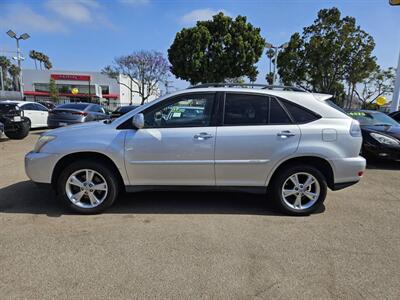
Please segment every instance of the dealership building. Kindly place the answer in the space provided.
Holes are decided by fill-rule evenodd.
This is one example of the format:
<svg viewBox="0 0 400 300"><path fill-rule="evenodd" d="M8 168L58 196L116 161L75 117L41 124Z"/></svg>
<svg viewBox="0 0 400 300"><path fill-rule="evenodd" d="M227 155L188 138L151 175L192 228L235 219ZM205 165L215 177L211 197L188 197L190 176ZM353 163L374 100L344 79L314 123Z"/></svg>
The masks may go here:
<svg viewBox="0 0 400 300"><path fill-rule="evenodd" d="M66 71L60 70L35 70L23 69L24 95L27 101L45 101L50 100L50 79L54 80L59 93L59 103L78 102L92 102L104 104L113 107L132 104L137 105L141 103L141 99L137 93L132 93L126 86L133 87L134 90L136 86L129 77L119 74L118 81L124 84L119 84L117 80L99 72ZM154 100L157 96L151 96L148 101Z"/></svg>

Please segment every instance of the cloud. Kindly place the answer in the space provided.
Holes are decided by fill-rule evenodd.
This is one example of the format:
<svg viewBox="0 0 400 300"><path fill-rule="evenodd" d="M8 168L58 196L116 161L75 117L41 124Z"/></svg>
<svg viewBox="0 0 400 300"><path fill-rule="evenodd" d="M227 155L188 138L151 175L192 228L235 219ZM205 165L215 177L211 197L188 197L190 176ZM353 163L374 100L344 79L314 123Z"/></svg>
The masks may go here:
<svg viewBox="0 0 400 300"><path fill-rule="evenodd" d="M116 29L113 23L108 19L104 13L103 6L98 2L94 0L71 0L67 1L53 0L49 0L45 3L45 7L50 11L56 14L61 18L74 23L81 24L85 23L88 24L92 23L101 24L109 28Z"/></svg>
<svg viewBox="0 0 400 300"><path fill-rule="evenodd" d="M144 5L150 3L150 0L119 0L120 3L130 5L135 5L133 6L140 5Z"/></svg>
<svg viewBox="0 0 400 300"><path fill-rule="evenodd" d="M30 32L34 31L51 33L54 32L66 32L67 29L63 23L59 21L39 14L34 11L29 7L25 5L20 4L16 4L7 7L4 11L6 11L5 15L0 16L0 28L7 29L11 28L16 31L25 31Z"/></svg>
<svg viewBox="0 0 400 300"><path fill-rule="evenodd" d="M183 16L182 15L181 22L183 24L193 24L197 22L198 21L203 21L212 19L212 17L220 12L222 12L226 15L230 16L231 14L223 9L219 10L215 10L208 8L204 8L206 9L199 9L193 10Z"/></svg>
<svg viewBox="0 0 400 300"><path fill-rule="evenodd" d="M70 1L63 1L51 0L45 3L46 8L55 13L61 17L73 22L82 23L90 23L92 20L92 14L90 9L96 8L94 5L99 3L92 1L84 1L80 0Z"/></svg>

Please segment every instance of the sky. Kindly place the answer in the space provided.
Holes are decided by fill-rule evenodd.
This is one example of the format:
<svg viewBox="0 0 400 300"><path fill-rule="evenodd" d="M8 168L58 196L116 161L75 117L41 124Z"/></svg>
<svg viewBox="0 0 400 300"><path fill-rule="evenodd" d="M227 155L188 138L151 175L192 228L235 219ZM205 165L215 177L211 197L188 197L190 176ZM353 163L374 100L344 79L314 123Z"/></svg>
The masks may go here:
<svg viewBox="0 0 400 300"><path fill-rule="evenodd" d="M5 34L7 30L11 29L19 34L26 32L30 34L31 38L21 42L22 51L26 58L22 68L34 68L34 63L28 56L30 50L41 51L49 56L55 70L99 71L105 66L111 63L114 57L127 54L137 50L155 50L167 55L167 50L173 41L176 33L185 27L193 27L197 20L204 20L221 11L230 16L244 15L255 26L261 28L261 34L270 43L279 45L289 40L293 32L302 32L303 27L311 25L319 10L325 8L338 7L344 16L348 15L356 18L357 24L375 38L376 46L374 53L379 64L385 68L397 65L400 48L400 6L390 6L387 0L338 0L334 1L324 0L216 0L212 1L206 0L116 0L112 1L100 0L0 0L0 55L14 56L15 42ZM265 75L268 71L268 61L264 54L258 63L259 77L257 82L264 82ZM187 83L175 79L173 85L178 88L186 87Z"/></svg>

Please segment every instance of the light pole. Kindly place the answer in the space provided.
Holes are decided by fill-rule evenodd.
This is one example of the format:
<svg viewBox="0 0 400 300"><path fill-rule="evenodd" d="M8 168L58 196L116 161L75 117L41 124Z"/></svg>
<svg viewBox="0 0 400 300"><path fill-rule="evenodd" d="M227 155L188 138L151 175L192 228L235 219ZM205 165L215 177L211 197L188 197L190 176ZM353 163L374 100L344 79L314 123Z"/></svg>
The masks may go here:
<svg viewBox="0 0 400 300"><path fill-rule="evenodd" d="M274 55L274 70L272 82L272 85L274 85L276 81L277 77L277 65L278 53L279 49L284 49L288 47L288 43L285 43L280 46L274 46L270 43L266 42L265 45L266 48L269 49L274 49L275 54Z"/></svg>
<svg viewBox="0 0 400 300"><path fill-rule="evenodd" d="M396 74L395 85L393 95L392 106L391 104L390 112L393 112L398 110L399 109L400 95L400 51L399 53L398 64Z"/></svg>
<svg viewBox="0 0 400 300"><path fill-rule="evenodd" d="M15 39L16 40L17 48L17 55L16 57L12 57L18 62L18 67L20 72L19 75L19 79L21 96L22 100L24 97L24 93L22 75L21 60L24 60L24 57L21 56L21 53L19 43L20 40L26 40L30 38L30 35L26 33L24 33L18 37L16 33L10 29L7 33L8 36Z"/></svg>

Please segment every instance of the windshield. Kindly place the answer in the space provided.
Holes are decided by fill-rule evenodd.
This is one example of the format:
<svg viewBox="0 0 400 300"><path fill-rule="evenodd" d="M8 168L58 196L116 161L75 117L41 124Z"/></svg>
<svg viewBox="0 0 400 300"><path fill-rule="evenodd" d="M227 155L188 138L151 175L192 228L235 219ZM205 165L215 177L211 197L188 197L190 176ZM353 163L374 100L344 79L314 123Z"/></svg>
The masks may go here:
<svg viewBox="0 0 400 300"><path fill-rule="evenodd" d="M119 107L116 109L116 113L117 112L125 113L130 111L136 108L138 106L121 106L123 107Z"/></svg>
<svg viewBox="0 0 400 300"><path fill-rule="evenodd" d="M60 105L56 108L61 109L70 109L85 110L88 106L90 104L85 104L79 103L81 104L72 103L68 103L70 104L66 104Z"/></svg>
<svg viewBox="0 0 400 300"><path fill-rule="evenodd" d="M383 113L379 112L374 112L356 111L352 111L354 112L349 112L348 115L359 121L360 125L364 126L368 125L377 126L383 126L387 125L392 126L399 126L400 124L390 117Z"/></svg>

